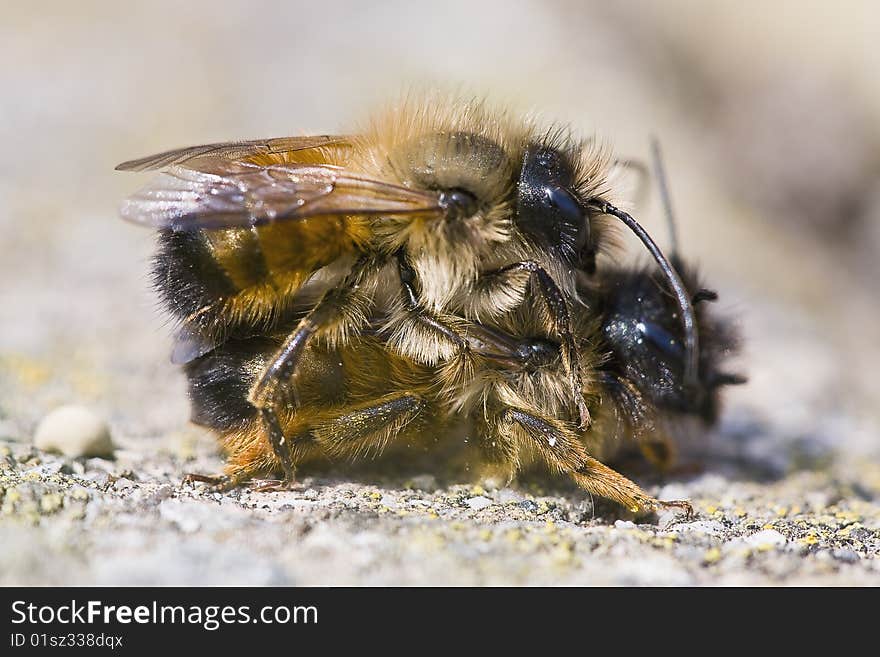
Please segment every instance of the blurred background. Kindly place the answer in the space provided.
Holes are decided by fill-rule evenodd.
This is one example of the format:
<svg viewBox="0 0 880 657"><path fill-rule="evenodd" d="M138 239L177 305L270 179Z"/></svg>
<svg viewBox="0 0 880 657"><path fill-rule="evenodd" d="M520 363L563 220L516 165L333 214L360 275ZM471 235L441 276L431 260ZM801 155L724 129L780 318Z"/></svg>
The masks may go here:
<svg viewBox="0 0 880 657"><path fill-rule="evenodd" d="M380 2L3 2L0 29L0 341L0 434L16 440L30 436L37 421L56 405L73 401L93 406L110 420L116 434L137 448L144 440L185 431L188 412L182 377L168 361L171 340L145 275L154 236L117 218L117 205L146 178L112 171L117 162L173 147L222 140L351 130L374 108L412 86L462 89L609 138L622 156L648 160L650 136L657 135L663 144L685 254L699 263L710 285L721 292L720 310L737 320L745 339L739 367L752 381L731 393L722 431L772 461L775 446L797 442L857 459L879 454L880 405L877 284L880 279L880 12L875 3L654 1L650 2L468 1L442 3ZM655 193L636 212L662 242L665 234Z"/></svg>

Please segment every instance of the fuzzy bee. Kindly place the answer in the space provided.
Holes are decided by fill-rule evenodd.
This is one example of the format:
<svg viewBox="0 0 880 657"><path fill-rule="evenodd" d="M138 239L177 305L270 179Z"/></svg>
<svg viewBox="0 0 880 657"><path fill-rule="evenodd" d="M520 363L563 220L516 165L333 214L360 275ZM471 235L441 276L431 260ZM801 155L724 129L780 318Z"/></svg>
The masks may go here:
<svg viewBox="0 0 880 657"><path fill-rule="evenodd" d="M546 313L526 303L502 317L495 328L472 323L468 328L468 364L452 360L430 367L400 356L386 347L378 320L375 333L366 332L334 348L315 342L305 349L301 368L284 387L296 388L300 404L279 407L279 430L289 437L292 462L298 466L317 459L350 460L378 455L393 447L439 449L465 445L472 436L486 462L501 467L510 477L525 464L536 459L552 471L571 477L583 490L620 503L634 512L653 511L665 506L691 508L687 501L659 501L604 463L622 450L636 446L658 466L668 466L676 443L663 427L692 416L711 424L716 418L721 387L742 381L720 367L736 346L732 330L703 307L715 294L699 287L689 269L684 279L695 288L696 318L702 336L697 389L685 386L685 359L678 310L665 279L647 267L602 271L581 294L587 304L575 306L572 319L578 364L585 375L581 396L591 415L591 424L583 429L569 399L568 377ZM284 333L233 340L186 364L195 421L217 431L228 456L225 478L193 477L216 484L233 485L252 478L284 471L255 408L248 402L247 392L285 338Z"/></svg>
<svg viewBox="0 0 880 657"><path fill-rule="evenodd" d="M123 218L159 228L159 247L152 272L161 300L180 325L173 360L184 365L263 336L274 336L271 353L247 360L251 369L244 397L284 474L283 486L293 481L296 450L283 416L293 409L304 418L309 400L326 403L329 398L309 391L305 357L320 347L330 354L363 353L364 340L377 340L391 363L398 357L436 374L442 368L459 389L474 363L473 325L496 326L522 306L539 304L564 374L568 411L583 430L591 423L583 350L576 337L573 311L580 303L578 278L594 274L597 254L607 247L610 216L622 221L643 241L658 263L677 307L683 342L683 381L691 389L698 385L700 348L692 303L678 274L641 226L612 202L614 163L607 151L478 103L431 98L405 102L377 116L360 135L287 138L218 144L176 150L118 165L122 171L163 170L153 182L122 205ZM525 299L531 289L539 300ZM359 398L348 391L341 398Z"/></svg>

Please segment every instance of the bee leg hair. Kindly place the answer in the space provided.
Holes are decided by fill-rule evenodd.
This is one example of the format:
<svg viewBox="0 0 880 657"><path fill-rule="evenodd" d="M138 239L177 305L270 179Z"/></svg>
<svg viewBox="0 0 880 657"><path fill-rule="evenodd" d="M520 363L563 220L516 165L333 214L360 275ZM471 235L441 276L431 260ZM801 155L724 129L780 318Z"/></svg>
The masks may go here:
<svg viewBox="0 0 880 657"><path fill-rule="evenodd" d="M515 426L528 438L551 469L568 474L584 490L619 503L634 513L652 511L665 507L679 507L685 509L688 517L693 514L690 504L684 501L661 502L646 493L636 484L589 455L578 438L565 424L519 408L507 407L500 415L501 429L511 435Z"/></svg>
<svg viewBox="0 0 880 657"><path fill-rule="evenodd" d="M294 470L291 448L280 426L275 408L282 382L290 380L309 341L316 333L347 321L351 330L361 328L357 325L366 321L358 312L346 312L352 308L360 308L358 284L370 261L363 257L340 285L326 292L309 314L305 316L276 352L263 372L249 392L248 401L259 410L261 418L276 456L281 462L284 472L283 486L293 483ZM294 404L299 405L294 389L292 393Z"/></svg>
<svg viewBox="0 0 880 657"><path fill-rule="evenodd" d="M577 358L577 349L573 335L571 316L565 297L549 273L535 261L521 261L506 266L485 275L499 277L524 271L528 272L530 280L536 283L540 294L546 305L552 322L560 338L563 363L569 375L574 400L579 416L581 429L587 427L590 421L589 411L581 393L583 384Z"/></svg>
<svg viewBox="0 0 880 657"><path fill-rule="evenodd" d="M412 266L407 260L403 251L398 251L397 255L399 276L403 290L403 303L406 310L417 319L426 328L442 336L450 342L454 343L461 352L468 349L468 341L454 329L446 324L440 319L421 307L415 287L417 276Z"/></svg>
<svg viewBox="0 0 880 657"><path fill-rule="evenodd" d="M354 459L371 454L378 455L412 422L421 418L428 407L426 400L419 393L409 392L390 394L378 399L346 407L345 412L320 422L311 428L311 434L321 449L332 457L346 457Z"/></svg>

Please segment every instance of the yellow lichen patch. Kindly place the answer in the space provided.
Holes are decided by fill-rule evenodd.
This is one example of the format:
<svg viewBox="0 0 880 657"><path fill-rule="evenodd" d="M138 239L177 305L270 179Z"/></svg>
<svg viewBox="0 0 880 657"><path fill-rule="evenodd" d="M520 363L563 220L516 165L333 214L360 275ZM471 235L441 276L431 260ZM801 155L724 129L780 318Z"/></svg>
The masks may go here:
<svg viewBox="0 0 880 657"><path fill-rule="evenodd" d="M550 558L555 564L562 565L570 563L574 557L574 544L570 541L563 541L554 547L550 554Z"/></svg>
<svg viewBox="0 0 880 657"><path fill-rule="evenodd" d="M508 542L512 544L516 544L522 540L524 536L521 530L516 529L512 529L505 532L504 539Z"/></svg>
<svg viewBox="0 0 880 657"><path fill-rule="evenodd" d="M671 549L675 544L675 539L668 536L662 537L655 537L652 542L652 545L665 549Z"/></svg>
<svg viewBox="0 0 880 657"><path fill-rule="evenodd" d="M2 507L0 507L0 513L7 515L14 514L16 505L21 499L21 493L15 488L10 489L7 489L3 499Z"/></svg>
<svg viewBox="0 0 880 657"><path fill-rule="evenodd" d="M72 491L71 496L74 500L81 501L88 501L89 497L88 491L82 488L77 488Z"/></svg>
<svg viewBox="0 0 880 657"><path fill-rule="evenodd" d="M713 547L706 551L703 556L703 564L709 565L717 562L721 559L722 555L721 551L718 547Z"/></svg>
<svg viewBox="0 0 880 657"><path fill-rule="evenodd" d="M842 520L848 522L856 522L861 520L861 515L857 513L850 511L839 511L834 514L835 519Z"/></svg>
<svg viewBox="0 0 880 657"><path fill-rule="evenodd" d="M53 513L63 506L63 496L57 493L49 493L41 497L40 502L40 508L43 513L48 514Z"/></svg>
<svg viewBox="0 0 880 657"><path fill-rule="evenodd" d="M35 360L19 355L3 355L0 365L16 377L21 387L32 389L38 388L43 386L50 380L52 370L45 364Z"/></svg>
<svg viewBox="0 0 880 657"><path fill-rule="evenodd" d="M810 546L818 544L820 541L819 537L815 533L810 533L800 539L799 542L805 545Z"/></svg>

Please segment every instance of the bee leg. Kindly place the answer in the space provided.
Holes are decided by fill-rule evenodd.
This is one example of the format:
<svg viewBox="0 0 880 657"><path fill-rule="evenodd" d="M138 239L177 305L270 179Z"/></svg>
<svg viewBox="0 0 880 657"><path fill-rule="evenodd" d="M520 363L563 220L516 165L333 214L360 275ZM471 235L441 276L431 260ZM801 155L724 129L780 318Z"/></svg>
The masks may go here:
<svg viewBox="0 0 880 657"><path fill-rule="evenodd" d="M282 481L268 485L257 486L254 490L260 492L268 492L289 490L295 482L295 470L290 442L282 429L273 406L268 406L260 410L260 416L266 430L273 451L282 466L284 475Z"/></svg>
<svg viewBox="0 0 880 657"><path fill-rule="evenodd" d="M334 330L339 333L346 333L357 330L366 323L366 300L360 288L365 274L375 263L370 257L363 257L353 267L342 283L326 292L310 312L302 318L270 360L269 364L248 393L248 401L258 409L268 408L275 399L280 385L292 377L307 345L315 334Z"/></svg>
<svg viewBox="0 0 880 657"><path fill-rule="evenodd" d="M325 452L332 457L348 457L353 458L370 454L378 455L412 422L422 417L428 407L427 401L420 394L409 392L404 394L396 393L356 405L347 407L345 412L317 423L311 430L311 435Z"/></svg>
<svg viewBox="0 0 880 657"><path fill-rule="evenodd" d="M293 489L294 480L285 478L280 480L264 479L266 480L253 480L250 490L257 493L278 492L285 492Z"/></svg>
<svg viewBox="0 0 880 657"><path fill-rule="evenodd" d="M451 321L439 318L421 306L416 289L417 276L415 270L407 260L403 251L397 251L398 270L403 293L402 298L405 311L418 325L419 332L429 332L433 341L444 341L459 353L467 351L469 347L468 342L457 330ZM403 336L403 332L399 332L389 341L399 349L412 342L410 332L406 330L407 340L396 340L397 335ZM442 360L452 354L445 353L440 355ZM435 349L444 349L438 345Z"/></svg>
<svg viewBox="0 0 880 657"><path fill-rule="evenodd" d="M184 477L181 483L185 485L187 484L202 483L208 484L212 486L222 485L228 478L224 475L204 475L196 473L187 473Z"/></svg>
<svg viewBox="0 0 880 657"><path fill-rule="evenodd" d="M275 455L282 465L284 476L281 486L288 487L294 482L294 469L291 448L277 419L276 408L282 384L291 379L310 339L318 332L344 327L347 331L357 327L365 322L364 298L357 288L371 260L363 257L353 268L342 284L326 292L313 309L305 316L276 352L263 372L249 391L248 402L258 409L260 418L268 436ZM294 389L291 394L294 405L299 405Z"/></svg>
<svg viewBox="0 0 880 657"><path fill-rule="evenodd" d="M541 297L545 303L561 343L561 355L572 386L573 401L578 411L581 429L590 424L590 414L582 394L583 386L579 363L577 356L578 352L574 339L570 311L564 295L547 271L534 261L523 261L507 265L486 275L493 277L502 277L519 272L527 272L530 280L536 283Z"/></svg>
<svg viewBox="0 0 880 657"><path fill-rule="evenodd" d="M666 507L683 508L689 518L692 514L692 507L688 501L660 501L647 494L636 484L589 455L576 435L562 423L519 408L506 407L500 416L502 430L510 435L512 427L519 427L553 470L566 473L584 490L619 503L635 513L653 511Z"/></svg>
<svg viewBox="0 0 880 657"><path fill-rule="evenodd" d="M207 483L209 492L226 492L235 488L242 482L243 478L241 477L226 475L204 475L196 473L187 473L181 482L183 485L199 483Z"/></svg>

